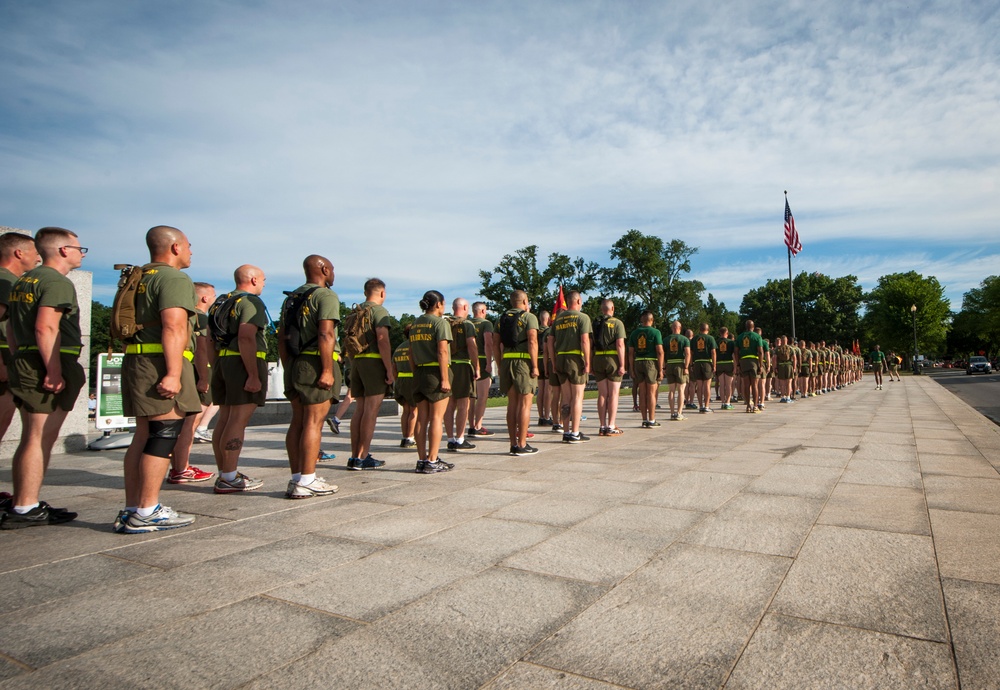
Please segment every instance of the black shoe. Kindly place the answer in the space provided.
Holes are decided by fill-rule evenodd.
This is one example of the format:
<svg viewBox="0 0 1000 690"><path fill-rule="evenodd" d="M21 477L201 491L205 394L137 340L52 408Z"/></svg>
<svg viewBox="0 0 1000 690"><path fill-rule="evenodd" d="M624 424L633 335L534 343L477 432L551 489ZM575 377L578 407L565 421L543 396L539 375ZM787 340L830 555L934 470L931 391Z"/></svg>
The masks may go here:
<svg viewBox="0 0 1000 690"><path fill-rule="evenodd" d="M452 442L448 442L448 450L454 452L464 451L468 450L472 450L476 448L476 445L468 442L468 440L464 440L462 443Z"/></svg>
<svg viewBox="0 0 1000 690"><path fill-rule="evenodd" d="M448 471L452 469L454 465L450 463L445 463L441 461L421 461L417 463L416 473L431 474Z"/></svg>
<svg viewBox="0 0 1000 690"><path fill-rule="evenodd" d="M457 452L459 448L458 449L459 444L457 442L453 441L449 441L447 444L447 449L448 451Z"/></svg>
<svg viewBox="0 0 1000 690"><path fill-rule="evenodd" d="M561 424L555 423L552 426L552 431L555 432L559 432L563 431L563 427Z"/></svg>
<svg viewBox="0 0 1000 690"><path fill-rule="evenodd" d="M581 433L574 434L564 434L563 438L563 442L573 444L588 442L591 438Z"/></svg>
<svg viewBox="0 0 1000 690"><path fill-rule="evenodd" d="M23 514L15 512L13 507L0 518L0 529L11 530L34 526L62 524L74 520L79 514L60 508L54 508L43 502L39 502L39 505Z"/></svg>
<svg viewBox="0 0 1000 690"><path fill-rule="evenodd" d="M402 439L400 443L400 448L404 449L408 449L415 448L416 444L415 440L406 439Z"/></svg>
<svg viewBox="0 0 1000 690"><path fill-rule="evenodd" d="M12 509L13 505L13 497L10 493L6 492L0 492L0 513L7 511Z"/></svg>
<svg viewBox="0 0 1000 690"><path fill-rule="evenodd" d="M510 455L515 456L525 456L532 455L538 453L538 449L527 444L523 447L512 446L511 448Z"/></svg>

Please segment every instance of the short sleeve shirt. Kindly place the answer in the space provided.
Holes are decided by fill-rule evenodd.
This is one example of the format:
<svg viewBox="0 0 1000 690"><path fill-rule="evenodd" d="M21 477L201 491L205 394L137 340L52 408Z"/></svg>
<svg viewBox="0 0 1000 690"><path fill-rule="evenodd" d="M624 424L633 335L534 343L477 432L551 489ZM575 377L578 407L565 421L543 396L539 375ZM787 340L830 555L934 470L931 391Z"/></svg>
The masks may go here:
<svg viewBox="0 0 1000 690"><path fill-rule="evenodd" d="M626 332L624 324L621 320L614 317L608 317L603 324L603 328L607 333L603 336L609 345L605 348L599 348L598 343L598 335L595 331L593 348L592 349L595 353L599 350L608 352L612 354L617 354L617 339L626 340Z"/></svg>
<svg viewBox="0 0 1000 690"><path fill-rule="evenodd" d="M60 347L80 347L82 343L76 290L71 280L52 267L42 265L30 270L17 280L10 292L8 309L14 336L19 347L36 346L35 325L39 307L50 307L62 311L59 325Z"/></svg>
<svg viewBox="0 0 1000 690"><path fill-rule="evenodd" d="M492 323L488 320L484 318L477 318L473 317L468 320L474 325L476 333L476 341L479 359L486 359L485 338L485 333L494 333L494 328Z"/></svg>
<svg viewBox="0 0 1000 690"><path fill-rule="evenodd" d="M247 293L233 292L228 295L243 295L234 306L229 323L229 330L234 337L229 346L231 350L239 351L238 330L240 325L247 323L251 324L257 328L256 336L256 352L266 352L267 348L265 334L268 323L264 303L258 296Z"/></svg>
<svg viewBox="0 0 1000 690"><path fill-rule="evenodd" d="M559 312L552 324L555 340L555 350L557 355L561 353L581 353L581 343L582 335L592 333L592 326L590 317L586 314L575 310L564 310Z"/></svg>
<svg viewBox="0 0 1000 690"><path fill-rule="evenodd" d="M188 313L189 333L188 350L194 351L194 333L197 329L196 298L193 282L185 273L164 263L152 263L143 267L143 274L136 296L136 321L146 325L143 329L138 331L133 340L137 343L162 343L162 322L160 314L164 310L172 308L182 308Z"/></svg>
<svg viewBox="0 0 1000 690"><path fill-rule="evenodd" d="M6 268L0 267L0 306L9 307L9 301L10 293L14 285L17 281L18 277ZM6 343L6 331L5 324L9 315L6 311L4 316L0 321L0 343Z"/></svg>
<svg viewBox="0 0 1000 690"><path fill-rule="evenodd" d="M685 348L690 348L690 340L685 336L678 334L670 334L667 338L664 346L665 354L665 360L672 363L683 362L685 358L684 352Z"/></svg>
<svg viewBox="0 0 1000 690"><path fill-rule="evenodd" d="M717 345L713 336L706 334L697 334L692 340L692 361L712 361L712 351L717 350Z"/></svg>
<svg viewBox="0 0 1000 690"><path fill-rule="evenodd" d="M339 340L337 336L337 325L340 319L340 301L336 293L329 288L307 283L295 289L295 293L305 292L314 287L318 288L310 296L303 306L302 327L300 333L300 341L306 349L315 349L315 344L318 339L319 329L319 322L326 320L334 321L334 351L340 352Z"/></svg>
<svg viewBox="0 0 1000 690"><path fill-rule="evenodd" d="M528 333L532 330L536 331L536 339L539 328L537 318L534 314L528 311L522 311L518 316L516 332L516 346L512 348L504 347L505 352L518 352L525 353L529 352L529 348L528 341L529 337ZM541 339L537 340L539 356L541 354L543 346Z"/></svg>
<svg viewBox="0 0 1000 690"><path fill-rule="evenodd" d="M735 345L735 341L727 338L719 338L717 342L717 358L720 360L731 360Z"/></svg>
<svg viewBox="0 0 1000 690"><path fill-rule="evenodd" d="M392 323L392 319L388 311L381 305L370 301L366 301L359 306L371 309L371 330L366 334L367 344L363 354L378 354L376 329L381 327L391 331Z"/></svg>
<svg viewBox="0 0 1000 690"><path fill-rule="evenodd" d="M884 353L879 350L875 350L870 353L870 359L873 364L884 362L886 358Z"/></svg>
<svg viewBox="0 0 1000 690"><path fill-rule="evenodd" d="M415 363L419 366L438 362L438 342L443 341L452 342L452 334L450 324L443 318L430 314L423 314L416 319L411 326L410 335L410 341Z"/></svg>
<svg viewBox="0 0 1000 690"><path fill-rule="evenodd" d="M663 345L662 334L658 329L648 326L640 326L633 331L630 336L628 342L628 347L635 349L635 357L637 360L648 359L658 359L656 349L656 345Z"/></svg>
<svg viewBox="0 0 1000 690"><path fill-rule="evenodd" d="M740 333L736 340L736 346L740 358L758 358L758 348L765 348L764 342L760 335L751 331Z"/></svg>
<svg viewBox="0 0 1000 690"><path fill-rule="evenodd" d="M410 340L404 340L394 351L392 356L396 369L397 373L412 373L409 359L410 345Z"/></svg>

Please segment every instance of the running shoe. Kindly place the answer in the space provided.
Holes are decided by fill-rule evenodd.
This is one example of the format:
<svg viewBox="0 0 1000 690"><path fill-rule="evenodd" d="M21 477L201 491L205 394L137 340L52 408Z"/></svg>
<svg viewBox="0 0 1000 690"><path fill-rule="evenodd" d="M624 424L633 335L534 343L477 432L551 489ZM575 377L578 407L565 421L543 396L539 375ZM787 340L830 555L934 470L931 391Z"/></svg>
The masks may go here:
<svg viewBox="0 0 1000 690"><path fill-rule="evenodd" d="M119 512L112 526L112 531L119 534L124 533L126 524L133 511L122 509Z"/></svg>
<svg viewBox="0 0 1000 690"><path fill-rule="evenodd" d="M263 481L258 479L252 478L247 476L242 473L237 473L236 479L229 481L224 480L221 476L216 479L214 488L214 492L218 494L223 494L247 492L256 490L263 486Z"/></svg>
<svg viewBox="0 0 1000 690"><path fill-rule="evenodd" d="M347 465L347 469L360 471L362 470L377 469L385 465L385 462L375 459L369 454L366 458L362 459L356 458L349 459Z"/></svg>
<svg viewBox="0 0 1000 690"><path fill-rule="evenodd" d="M515 456L527 456L535 454L539 452L538 449L527 444L523 447L513 446L511 448L510 455Z"/></svg>
<svg viewBox="0 0 1000 690"><path fill-rule="evenodd" d="M681 415L680 413L673 417L673 421L682 421L686 420L686 418L682 413Z"/></svg>
<svg viewBox="0 0 1000 690"><path fill-rule="evenodd" d="M290 482L285 496L291 499L305 499L320 496L331 495L337 492L338 488L336 485L330 484L320 477L316 477L310 484L304 485L294 482Z"/></svg>
<svg viewBox="0 0 1000 690"><path fill-rule="evenodd" d="M476 448L476 444L472 444L467 440L463 440L463 443L453 442L448 442L448 450L454 452L458 452L463 451L472 450Z"/></svg>
<svg viewBox="0 0 1000 690"><path fill-rule="evenodd" d="M336 458L336 454L327 452L321 450L318 457L318 460L332 460Z"/></svg>
<svg viewBox="0 0 1000 690"><path fill-rule="evenodd" d="M552 426L552 431L555 432L559 432L563 431L563 427L562 425L558 423L554 423Z"/></svg>
<svg viewBox="0 0 1000 690"><path fill-rule="evenodd" d="M617 427L609 427L606 431L605 436L619 436L624 434L623 430Z"/></svg>
<svg viewBox="0 0 1000 690"><path fill-rule="evenodd" d="M195 521L195 516L178 513L169 507L158 505L152 514L147 517L142 517L136 512L130 513L124 523L123 533L134 534L166 530L188 526Z"/></svg>
<svg viewBox="0 0 1000 690"><path fill-rule="evenodd" d="M579 433L574 434L572 433L568 434L564 434L563 439L564 443L576 444L590 441L590 437L578 432Z"/></svg>
<svg viewBox="0 0 1000 690"><path fill-rule="evenodd" d="M713 412L710 408L704 407L702 407L699 411L700 414L708 414Z"/></svg>
<svg viewBox="0 0 1000 690"><path fill-rule="evenodd" d="M427 474L431 474L448 471L454 466L449 467L449 463L444 463L440 461L418 461L415 471L416 473Z"/></svg>
<svg viewBox="0 0 1000 690"><path fill-rule="evenodd" d="M416 447L416 441L412 439L402 439L400 443L400 448L405 449L411 449Z"/></svg>
<svg viewBox="0 0 1000 690"><path fill-rule="evenodd" d="M200 443L212 443L212 436L211 432L207 429L196 429L194 433L194 440Z"/></svg>
<svg viewBox="0 0 1000 690"><path fill-rule="evenodd" d="M38 505L25 513L16 513L12 507L0 517L0 529L5 530L19 529L34 526L54 525L69 522L75 519L79 514L60 508L51 507L45 501L40 501Z"/></svg>
<svg viewBox="0 0 1000 690"><path fill-rule="evenodd" d="M534 438L534 434L530 431L526 433L526 438Z"/></svg>
<svg viewBox="0 0 1000 690"><path fill-rule="evenodd" d="M481 428L477 429L473 435L477 436L486 437L490 437L495 435L495 432L493 432L484 427L479 427Z"/></svg>
<svg viewBox="0 0 1000 690"><path fill-rule="evenodd" d="M333 434L338 435L340 434L340 420L333 417L327 417L326 422L329 428Z"/></svg>
<svg viewBox="0 0 1000 690"><path fill-rule="evenodd" d="M603 426L599 428L599 436L606 436L607 434L607 427Z"/></svg>
<svg viewBox="0 0 1000 690"><path fill-rule="evenodd" d="M640 412L640 409L638 405L636 404L637 405L633 405L633 412Z"/></svg>
<svg viewBox="0 0 1000 690"><path fill-rule="evenodd" d="M184 470L177 472L171 471L168 475L167 482L171 484L175 484L194 483L207 481L214 476L214 472L206 472L195 466L189 466Z"/></svg>
<svg viewBox="0 0 1000 690"><path fill-rule="evenodd" d="M6 511L10 509L13 505L13 496L8 492L0 492L0 512Z"/></svg>

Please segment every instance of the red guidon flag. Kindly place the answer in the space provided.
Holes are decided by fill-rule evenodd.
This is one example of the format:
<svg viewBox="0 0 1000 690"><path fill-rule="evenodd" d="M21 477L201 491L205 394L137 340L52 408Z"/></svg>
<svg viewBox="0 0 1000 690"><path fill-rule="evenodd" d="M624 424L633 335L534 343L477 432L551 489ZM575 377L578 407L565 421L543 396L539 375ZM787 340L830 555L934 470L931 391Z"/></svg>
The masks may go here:
<svg viewBox="0 0 1000 690"><path fill-rule="evenodd" d="M786 197L785 211L784 230L785 243L793 256L797 255L802 249L798 234L796 230L793 216Z"/></svg>
<svg viewBox="0 0 1000 690"><path fill-rule="evenodd" d="M568 308L565 299L562 285L560 285L558 295L553 307L552 312L553 319L560 311Z"/></svg>

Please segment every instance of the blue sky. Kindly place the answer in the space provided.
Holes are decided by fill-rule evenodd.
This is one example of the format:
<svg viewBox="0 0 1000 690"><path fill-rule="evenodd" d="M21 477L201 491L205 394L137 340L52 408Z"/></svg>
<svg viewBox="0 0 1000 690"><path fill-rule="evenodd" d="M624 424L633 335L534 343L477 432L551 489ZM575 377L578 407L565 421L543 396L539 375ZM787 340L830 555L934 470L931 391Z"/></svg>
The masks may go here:
<svg viewBox="0 0 1000 690"><path fill-rule="evenodd" d="M691 275L734 310L747 290L788 274L782 235L783 191L787 189L804 248L793 270L857 276L866 290L886 273L913 270L938 277L957 310L964 292L1000 269L1000 15L996 2L438 2L28 2L0 1L0 225L32 229L57 224L77 231L91 251L83 267L95 272L95 298L111 303L115 263L144 261L144 230L162 222L185 230L195 246L191 277L227 288L236 265L253 262L266 270L268 306L301 282L301 258L310 253L326 254L337 267L336 289L344 302L360 301L363 281L374 274L387 281L389 311L414 313L424 289L474 299L480 270L528 243L607 264L610 244L631 228L698 246Z"/></svg>

